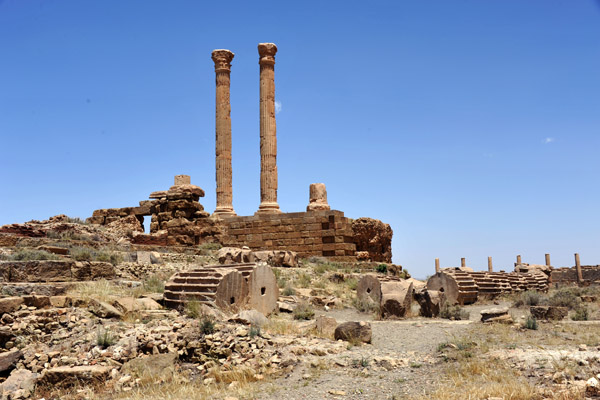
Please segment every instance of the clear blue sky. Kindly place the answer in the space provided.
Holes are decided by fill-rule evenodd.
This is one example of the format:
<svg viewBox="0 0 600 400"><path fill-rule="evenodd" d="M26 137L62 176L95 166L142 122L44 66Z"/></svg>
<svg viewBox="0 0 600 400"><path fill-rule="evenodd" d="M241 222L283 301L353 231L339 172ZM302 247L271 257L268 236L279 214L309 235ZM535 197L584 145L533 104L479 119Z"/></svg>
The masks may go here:
<svg viewBox="0 0 600 400"><path fill-rule="evenodd" d="M279 204L285 212L303 211L308 203L308 185L313 182L326 182L330 205L353 218L368 216L390 223L394 231L393 260L420 278L432 273L434 257L440 257L443 266L455 266L466 256L468 265L482 270L491 255L497 268L511 269L516 253L526 262L542 263L548 251L555 266L573 265L573 252L580 252L583 264L600 264L600 2L589 0L469 0L249 2L74 0L0 0L0 141L3 150L0 165L0 225L63 214L85 218L95 209L135 205L152 191L169 188L175 174L187 174L208 193L202 202L211 213L215 206L214 127L214 69L209 53L218 47L235 51L231 80L234 206L239 215L254 214L259 204L259 74L257 42L274 42L280 47L276 59L276 96L282 107L277 115L279 186Z"/></svg>

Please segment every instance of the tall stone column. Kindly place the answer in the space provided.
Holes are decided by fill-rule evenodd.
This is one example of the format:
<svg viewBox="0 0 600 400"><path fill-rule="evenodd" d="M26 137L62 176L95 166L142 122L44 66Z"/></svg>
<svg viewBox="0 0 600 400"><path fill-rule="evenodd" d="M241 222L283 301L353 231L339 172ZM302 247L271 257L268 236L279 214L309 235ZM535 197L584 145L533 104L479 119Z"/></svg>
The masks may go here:
<svg viewBox="0 0 600 400"><path fill-rule="evenodd" d="M257 213L280 213L281 211L277 202L277 191L278 187L277 164L276 160L277 152L276 126L275 111L275 92L274 75L275 55L277 51L276 45L272 43L260 43L258 46L260 70L260 143L261 165L261 176L260 180L261 188L261 203Z"/></svg>
<svg viewBox="0 0 600 400"><path fill-rule="evenodd" d="M231 62L234 57L234 53L228 50L220 49L212 51L212 59L215 63L216 83L216 208L214 212L215 216L236 215L232 205L232 168L231 145L231 127L230 82Z"/></svg>

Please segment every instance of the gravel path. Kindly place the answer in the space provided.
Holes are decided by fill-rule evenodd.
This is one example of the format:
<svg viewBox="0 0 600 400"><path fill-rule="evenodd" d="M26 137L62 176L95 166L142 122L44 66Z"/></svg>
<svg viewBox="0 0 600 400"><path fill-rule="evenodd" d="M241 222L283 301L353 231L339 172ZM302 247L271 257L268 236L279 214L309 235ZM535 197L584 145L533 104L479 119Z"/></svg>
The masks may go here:
<svg viewBox="0 0 600 400"><path fill-rule="evenodd" d="M318 357L298 367L289 375L265 384L260 392L253 397L260 400L302 399L309 400L332 399L401 399L423 394L425 389L431 388L437 379L436 371L440 371L439 360L436 355L438 345L461 335L473 321L452 321L436 319L414 318L398 321L374 321L370 315L358 313L352 309L328 311L326 315L334 317L338 322L367 320L372 324L373 344L353 347L339 354ZM474 308L472 314L480 315L478 311ZM489 306L476 308L489 308Z"/></svg>

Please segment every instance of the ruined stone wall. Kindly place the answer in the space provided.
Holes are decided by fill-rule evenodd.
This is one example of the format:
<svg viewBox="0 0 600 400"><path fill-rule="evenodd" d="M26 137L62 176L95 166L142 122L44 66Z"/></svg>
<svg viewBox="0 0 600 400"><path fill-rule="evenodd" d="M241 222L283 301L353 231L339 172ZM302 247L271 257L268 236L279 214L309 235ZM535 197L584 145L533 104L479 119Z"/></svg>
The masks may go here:
<svg viewBox="0 0 600 400"><path fill-rule="evenodd" d="M577 284L577 272L575 267L565 267L552 270L551 275L551 279L552 283L565 284ZM585 265L581 266L582 271L583 282L586 283L600 282L600 265Z"/></svg>
<svg viewBox="0 0 600 400"><path fill-rule="evenodd" d="M332 210L274 214L261 214L253 216L225 218L221 224L223 228L221 242L224 246L239 247L246 246L256 250L290 250L298 253L298 257L321 256L340 261L355 261L356 246L354 243L351 220L345 217L343 212Z"/></svg>

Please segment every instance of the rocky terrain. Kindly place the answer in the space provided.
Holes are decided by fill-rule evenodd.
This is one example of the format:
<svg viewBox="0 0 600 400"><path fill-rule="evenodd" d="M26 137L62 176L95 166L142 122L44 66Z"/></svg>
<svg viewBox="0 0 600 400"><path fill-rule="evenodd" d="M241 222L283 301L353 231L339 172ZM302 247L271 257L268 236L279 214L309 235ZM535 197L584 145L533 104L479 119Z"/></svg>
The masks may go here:
<svg viewBox="0 0 600 400"><path fill-rule="evenodd" d="M79 220L59 215L48 220L0 227L0 275L3 283L0 304L0 399L347 399L579 399L600 397L600 327L597 290L593 287L552 289L549 293L525 292L479 301L466 307L445 307L436 318L421 317L419 304L409 296L404 317L382 319L378 305L357 297L357 285L366 272L404 287L420 288L424 285L388 263L336 263L317 257L295 261L296 267L272 266L279 288L278 311L266 316L252 309L231 313L193 301L176 310L163 307L164 284L176 272L219 263L218 244L184 247L131 244L136 231L121 220L103 226L86 224Z"/></svg>

